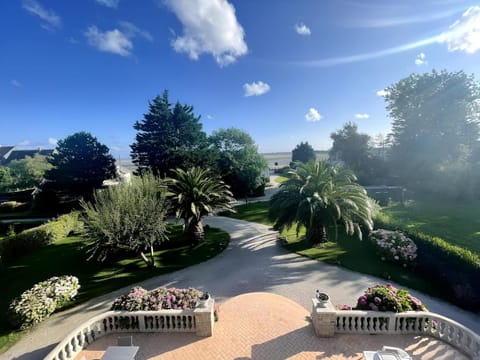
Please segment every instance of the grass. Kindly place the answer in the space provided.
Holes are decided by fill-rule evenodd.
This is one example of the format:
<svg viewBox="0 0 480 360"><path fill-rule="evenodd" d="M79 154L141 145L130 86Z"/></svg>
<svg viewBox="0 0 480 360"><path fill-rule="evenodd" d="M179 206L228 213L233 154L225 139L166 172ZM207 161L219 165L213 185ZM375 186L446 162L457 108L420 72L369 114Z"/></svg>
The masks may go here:
<svg viewBox="0 0 480 360"><path fill-rule="evenodd" d="M387 218L389 222L393 222L405 227L432 235L440 237L451 243L466 248L480 255L480 202L462 203L449 202L433 199L422 199L424 200L410 201L404 206L397 204L383 208L381 215Z"/></svg>
<svg viewBox="0 0 480 360"><path fill-rule="evenodd" d="M288 180L288 178L283 176L278 176L275 180L277 183L282 184Z"/></svg>
<svg viewBox="0 0 480 360"><path fill-rule="evenodd" d="M281 233L281 236L287 240L286 248L291 251L296 253L316 260L338 265L361 273L373 275L387 280L391 280L412 288L421 290L435 296L442 296L441 289L434 288L431 283L410 271L402 267L392 263L381 261L377 255L373 246L370 242L365 239L361 241L355 237L346 235L340 231L336 242L329 241L322 247L312 247L304 238L304 232L302 231L297 235L295 229L290 229ZM247 205L236 206L237 213L229 216L239 219L261 223L268 225L272 225L272 221L268 219L269 202L260 202ZM328 229L329 235L329 239L335 239L335 233L334 229Z"/></svg>
<svg viewBox="0 0 480 360"><path fill-rule="evenodd" d="M120 259L109 264L86 263L83 247L85 243L85 238L78 236L73 236L40 249L5 266L0 273L0 281L4 285L0 299L0 313L5 314L11 299L19 295L34 284L55 275L76 275L80 281L81 288L75 304L83 302L89 299L154 276L171 272L205 261L221 252L229 245L229 235L217 229L206 228L206 239L201 245L191 248L185 243L180 226L174 226L170 235L172 247L155 252L156 264L156 269L148 268L138 256L131 256ZM0 352L3 352L22 336L23 332L13 332L9 329L4 315L0 319Z"/></svg>

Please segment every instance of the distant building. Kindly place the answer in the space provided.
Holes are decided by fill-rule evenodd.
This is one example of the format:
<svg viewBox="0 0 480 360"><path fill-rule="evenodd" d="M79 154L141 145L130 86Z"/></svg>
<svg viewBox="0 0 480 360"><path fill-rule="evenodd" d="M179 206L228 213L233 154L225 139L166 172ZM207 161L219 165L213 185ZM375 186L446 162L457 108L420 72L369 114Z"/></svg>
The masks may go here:
<svg viewBox="0 0 480 360"><path fill-rule="evenodd" d="M37 148L39 149L22 150L18 150L13 146L0 146L0 165L8 165L11 161L16 160L21 160L27 157L33 157L38 154L45 156L49 156L53 154L54 149L45 149Z"/></svg>

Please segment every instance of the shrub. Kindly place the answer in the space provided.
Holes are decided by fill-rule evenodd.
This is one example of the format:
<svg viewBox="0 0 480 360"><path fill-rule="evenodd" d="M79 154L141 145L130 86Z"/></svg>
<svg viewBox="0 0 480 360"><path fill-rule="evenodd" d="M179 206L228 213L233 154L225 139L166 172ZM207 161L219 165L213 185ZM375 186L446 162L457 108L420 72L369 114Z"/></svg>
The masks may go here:
<svg viewBox="0 0 480 360"><path fill-rule="evenodd" d="M155 267L154 254L154 248L163 242L168 241L166 216L169 208L169 204L166 198L167 190L162 180L147 172L141 177L133 178L131 184L124 183L101 190L95 192L94 201L88 203L83 201L81 203L84 212L83 217L87 234L92 241L88 245L87 251L88 259L103 262L107 260L122 248L127 248L136 252L148 266Z"/></svg>
<svg viewBox="0 0 480 360"><path fill-rule="evenodd" d="M0 254L2 254L2 259L9 261L23 255L31 252L39 248L50 244L65 238L73 232L81 229L82 225L78 218L78 212L73 212L73 213L60 216L58 219L49 222L33 228L25 230L15 235L6 237L2 243L1 242Z"/></svg>
<svg viewBox="0 0 480 360"><path fill-rule="evenodd" d="M405 289L398 289L388 283L385 285L378 285L368 288L365 292L357 301L357 305L355 309L364 310L400 312L411 311L427 311L425 305L418 299L414 297Z"/></svg>
<svg viewBox="0 0 480 360"><path fill-rule="evenodd" d="M403 265L405 267L412 266L417 256L417 247L413 241L401 232L382 229L370 231L369 238L375 245L379 255L382 260L386 260Z"/></svg>
<svg viewBox="0 0 480 360"><path fill-rule="evenodd" d="M111 310L132 311L152 311L166 309L194 309L203 293L195 288L180 289L174 288L160 288L149 291L140 287L135 287L127 294L116 298L112 305Z"/></svg>
<svg viewBox="0 0 480 360"><path fill-rule="evenodd" d="M467 309L477 310L480 306L480 256L471 251L452 244L438 237L431 236L417 231L413 231L393 222L389 222L384 219L377 219L376 224L384 228L388 228L394 230L401 230L403 233L414 241L417 247L416 272L420 274L432 284L440 290L443 297L457 305Z"/></svg>
<svg viewBox="0 0 480 360"><path fill-rule="evenodd" d="M36 284L30 289L21 294L18 298L14 299L11 303L8 310L8 316L11 323L15 328L26 329L42 321L50 316L53 312L62 308L70 302L77 294L80 287L78 278L71 276L62 276L60 277L52 277L45 281Z"/></svg>

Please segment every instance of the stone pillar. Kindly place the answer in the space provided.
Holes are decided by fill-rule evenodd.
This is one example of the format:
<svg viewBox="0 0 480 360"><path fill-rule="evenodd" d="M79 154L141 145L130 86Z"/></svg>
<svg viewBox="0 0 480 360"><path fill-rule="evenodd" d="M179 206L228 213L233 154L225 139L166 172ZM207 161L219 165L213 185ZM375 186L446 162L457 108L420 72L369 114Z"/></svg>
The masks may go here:
<svg viewBox="0 0 480 360"><path fill-rule="evenodd" d="M195 321L196 325L196 336L208 337L213 335L214 319L214 298L209 298L204 306L198 307L194 310Z"/></svg>
<svg viewBox="0 0 480 360"><path fill-rule="evenodd" d="M314 298L312 300L312 310L311 317L314 328L317 336L322 337L333 337L335 332L336 318L336 310L330 300L324 302Z"/></svg>

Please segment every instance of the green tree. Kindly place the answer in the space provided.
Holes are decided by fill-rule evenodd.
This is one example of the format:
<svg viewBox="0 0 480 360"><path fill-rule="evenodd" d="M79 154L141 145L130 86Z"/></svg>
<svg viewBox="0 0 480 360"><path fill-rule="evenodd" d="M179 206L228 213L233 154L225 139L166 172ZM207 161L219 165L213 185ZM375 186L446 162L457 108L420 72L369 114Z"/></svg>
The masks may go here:
<svg viewBox="0 0 480 360"><path fill-rule="evenodd" d="M303 163L307 163L312 160L315 161L316 159L316 155L314 150L312 146L306 142L304 143L302 142L296 146L292 151L292 162L294 162L299 161Z"/></svg>
<svg viewBox="0 0 480 360"><path fill-rule="evenodd" d="M104 180L114 178L116 174L115 161L113 157L109 153L109 148L105 145L100 143L97 138L86 132L77 132L59 141L53 154L48 160L53 168L46 173L45 177L61 187L65 187L90 191L101 186Z"/></svg>
<svg viewBox="0 0 480 360"><path fill-rule="evenodd" d="M193 167L187 170L177 169L173 171L174 178L168 178L169 189L171 196L172 206L176 211L176 215L177 219L183 219L184 223L184 228L190 240L193 245L200 243L204 238L204 231L202 218L216 211L225 211L234 212L231 205L234 199L228 187L220 178L209 171L198 167Z"/></svg>
<svg viewBox="0 0 480 360"><path fill-rule="evenodd" d="M349 122L344 124L343 128L331 134L330 136L333 141L332 147L329 153L331 158L343 161L345 165L356 173L366 168L369 156L369 142L372 140L368 134L363 134L358 132L358 127L354 122Z"/></svg>
<svg viewBox="0 0 480 360"><path fill-rule="evenodd" d="M209 158L205 155L207 146L206 135L203 131L199 116L194 115L192 106L182 105L178 102L173 106L168 99L168 91L164 90L163 96L158 96L149 103L149 112L145 114L143 120L135 122L134 127L137 132L135 141L131 146L131 155L133 162L137 167L137 173L142 173L151 170L154 174L164 176L170 174L172 170L178 167L187 168L194 165L205 166Z"/></svg>
<svg viewBox="0 0 480 360"><path fill-rule="evenodd" d="M281 231L286 228L290 228L296 224L297 234L303 226L306 230L306 239L314 244L322 243L328 240L326 228L332 224L337 230L337 224L343 224L347 234L356 234L361 240L362 236L361 225L365 226L369 229L373 229L373 220L374 202L367 196L364 188L357 183L355 175L349 170L343 167L339 168L329 165L323 161L317 162L311 161L307 164L299 163L296 169L290 171L286 182L282 184L280 190L271 199L270 215L274 223L275 228Z"/></svg>
<svg viewBox="0 0 480 360"><path fill-rule="evenodd" d="M80 202L84 212L84 221L87 231L87 235L93 240L88 246L88 259L103 262L121 249L133 250L151 267L155 267L154 254L154 247L163 242L168 241L166 217L169 207L166 197L167 193L166 186L162 181L151 174L147 173L140 177L134 177L131 183L122 183L118 185L96 191L92 202Z"/></svg>
<svg viewBox="0 0 480 360"><path fill-rule="evenodd" d="M43 179L47 171L52 170L52 166L48 161L47 157L37 153L33 158L28 156L24 159L18 160L14 160L8 164L12 174L16 188L21 189L26 189L38 186Z"/></svg>
<svg viewBox="0 0 480 360"><path fill-rule="evenodd" d="M216 154L216 166L225 183L229 185L234 195L238 197L246 197L255 193L257 189L265 185L264 172L268 167L267 162L264 157L259 154L257 146L251 136L247 133L241 130L234 128L220 129L216 131L209 137L209 141L213 148Z"/></svg>
<svg viewBox="0 0 480 360"><path fill-rule="evenodd" d="M5 166L0 166L0 191L4 191L5 192L11 190L12 187L14 183L10 168L9 168Z"/></svg>
<svg viewBox="0 0 480 360"><path fill-rule="evenodd" d="M387 110L392 121L392 138L391 159L392 169L405 185L418 190L433 191L444 194L448 193L453 189L471 190L479 180L472 179L471 166L475 166L473 158L475 150L479 143L480 85L475 81L473 76L466 75L463 71L450 72L444 71L439 72L435 71L423 74L412 74L386 89ZM464 179L457 184L453 181L440 181L449 178Z"/></svg>

